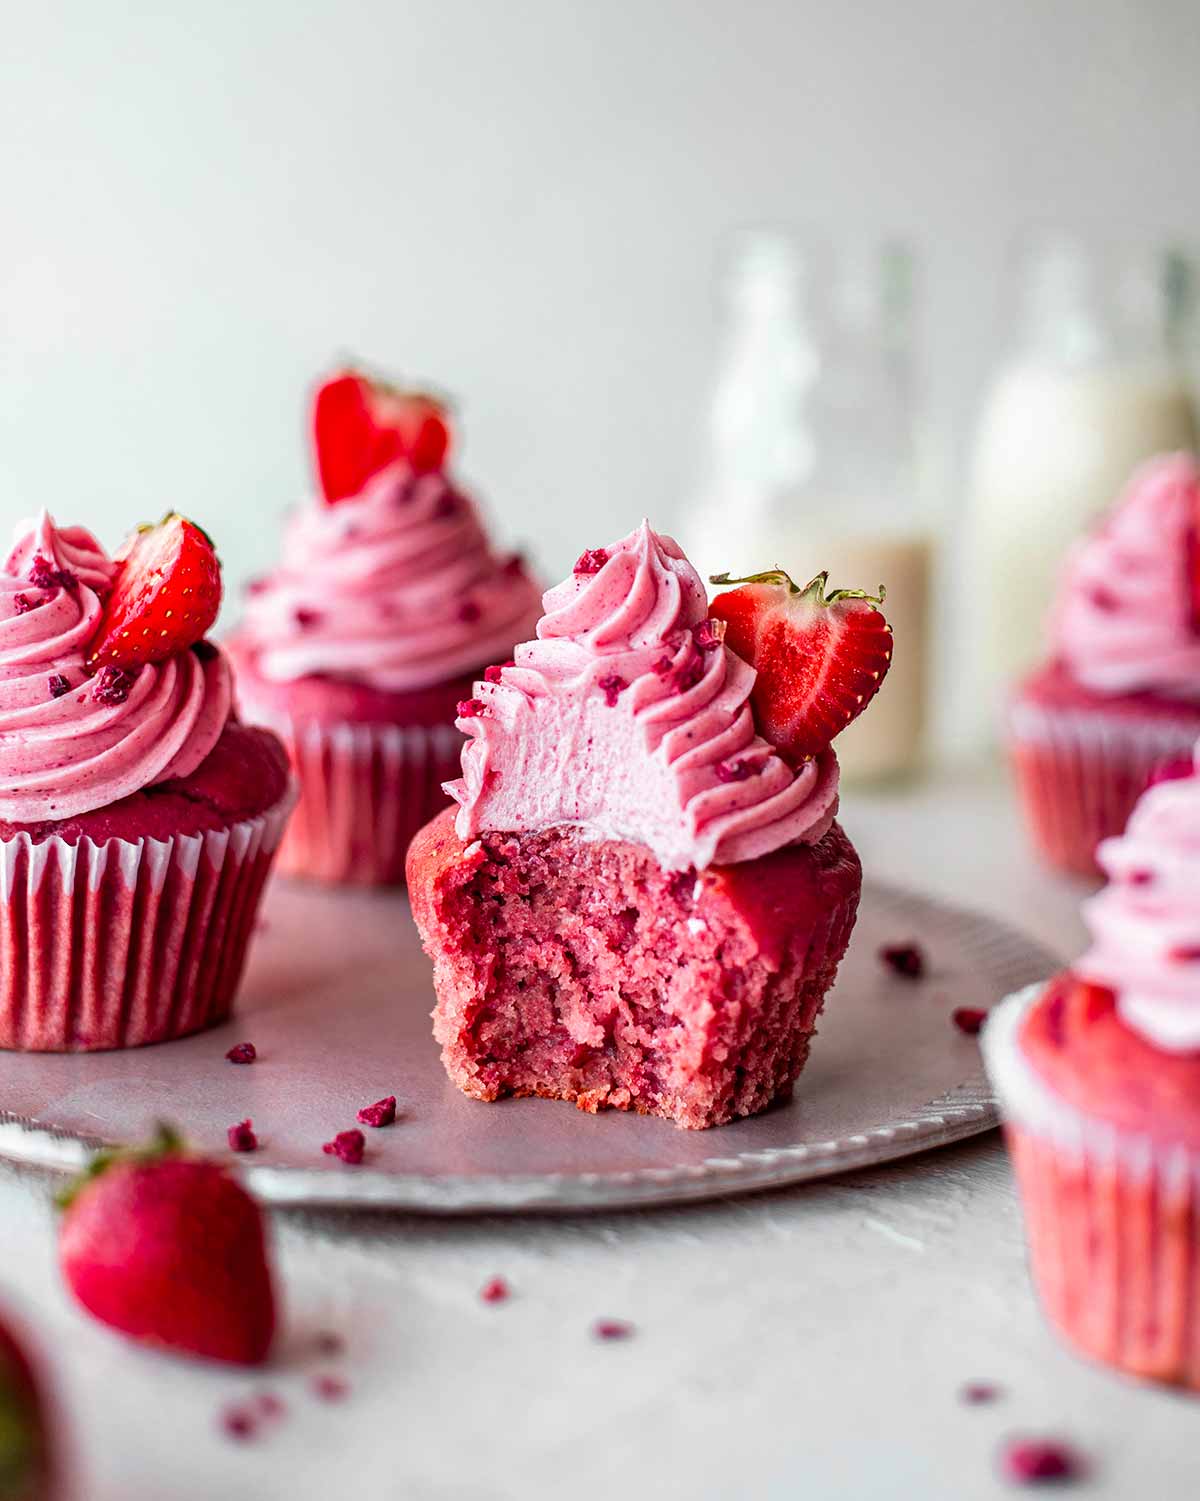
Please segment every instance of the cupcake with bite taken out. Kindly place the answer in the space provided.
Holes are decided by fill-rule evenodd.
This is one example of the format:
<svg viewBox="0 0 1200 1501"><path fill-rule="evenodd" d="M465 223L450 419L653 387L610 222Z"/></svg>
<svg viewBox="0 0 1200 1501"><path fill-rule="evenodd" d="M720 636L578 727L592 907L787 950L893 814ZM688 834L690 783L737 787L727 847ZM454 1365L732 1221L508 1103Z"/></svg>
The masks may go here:
<svg viewBox="0 0 1200 1501"><path fill-rule="evenodd" d="M709 603L701 580L674 542L644 525L612 546L583 553L569 579L547 593L535 639L517 646L512 662L492 667L461 707L462 776L448 788L457 804L418 833L409 852L408 883L415 919L433 964L437 1001L433 1026L450 1079L477 1100L533 1094L575 1102L581 1109L630 1108L698 1129L755 1113L788 1094L806 1059L815 1024L854 925L861 884L860 862L836 820L839 767L830 741L871 699L891 661L891 634L873 599L826 591L824 575L801 591L778 572L752 580Z"/></svg>
<svg viewBox="0 0 1200 1501"><path fill-rule="evenodd" d="M0 1048L45 1051L112 1049L180 1037L227 1018L232 1005L261 893L290 808L291 791L284 749L270 732L246 728L233 715L231 670L224 653L206 640L221 598L220 565L205 533L177 515L135 534L114 560L83 527L58 528L47 514L19 526L0 583Z"/></svg>
<svg viewBox="0 0 1200 1501"><path fill-rule="evenodd" d="M1122 830L1136 801L1161 764L1189 755L1200 727L1200 471L1190 454L1156 458L1138 471L1113 512L1070 556L1051 618L1052 660L1019 686L1008 711L1009 751L1032 839L1045 861L1066 872L1095 876L1097 844Z"/></svg>
<svg viewBox="0 0 1200 1501"><path fill-rule="evenodd" d="M284 872L334 882L375 885L402 881L409 838L446 800L441 785L456 769L462 737L452 726L458 702L470 695L473 678L532 629L539 597L520 557L494 551L475 504L447 472L450 432L446 412L428 397L408 395L352 371L328 381L316 393L313 428L320 493L290 517L278 568L251 586L243 623L228 645L238 667L238 699L247 718L274 728L286 743L300 786L300 799L280 853Z"/></svg>
<svg viewBox="0 0 1200 1501"><path fill-rule="evenodd" d="M1070 971L1033 990L1011 998L993 1013L983 1034L987 1065L1002 1106L1025 1211L1034 1276L1049 1317L1067 1338L1086 1353L1132 1374L1200 1389L1200 967L1200 761L1181 774L1161 781L1141 796L1123 836L1103 842L1098 855L1110 884L1084 905L1092 946Z"/></svg>

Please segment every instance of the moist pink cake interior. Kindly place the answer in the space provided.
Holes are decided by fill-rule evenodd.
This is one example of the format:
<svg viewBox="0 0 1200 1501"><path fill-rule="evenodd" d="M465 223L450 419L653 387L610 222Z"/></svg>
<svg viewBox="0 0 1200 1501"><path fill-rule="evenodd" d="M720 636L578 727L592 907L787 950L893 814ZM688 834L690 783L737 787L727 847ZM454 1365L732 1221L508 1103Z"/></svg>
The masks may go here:
<svg viewBox="0 0 1200 1501"><path fill-rule="evenodd" d="M434 1030L452 1081L476 1099L537 1095L574 1101L584 1111L616 1107L669 1118L689 1129L717 1125L761 1110L789 1092L807 1057L816 1019L848 943L858 904L862 873L855 852L837 824L816 844L793 845L750 863L668 872L643 845L587 838L566 825L524 834L493 833L464 846L447 811L420 832L409 851L408 878L414 913L435 964L438 996Z"/></svg>

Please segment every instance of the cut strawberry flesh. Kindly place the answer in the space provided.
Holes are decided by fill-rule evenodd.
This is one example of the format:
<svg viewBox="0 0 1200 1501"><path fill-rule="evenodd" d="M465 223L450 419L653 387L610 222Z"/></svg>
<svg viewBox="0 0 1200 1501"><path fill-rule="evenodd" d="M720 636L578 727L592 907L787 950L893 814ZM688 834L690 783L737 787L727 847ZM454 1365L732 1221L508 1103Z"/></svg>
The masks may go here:
<svg viewBox="0 0 1200 1501"><path fill-rule="evenodd" d="M826 575L821 575L799 590L784 573L770 573L745 582L742 587L718 596L711 605L712 614L726 623L725 644L755 668L757 676L751 699L758 726L764 737L795 761L819 754L860 714L880 687L891 661L893 646L891 630L877 606L880 600L851 591L826 592ZM723 576L713 582L730 582Z"/></svg>
<svg viewBox="0 0 1200 1501"><path fill-rule="evenodd" d="M318 477L323 497L330 504L359 494L369 480L399 458L405 458L416 473L429 472L441 468L449 448L450 432L443 408L429 396L398 390L351 371L325 382L317 392L314 405L313 427Z"/></svg>
<svg viewBox="0 0 1200 1501"><path fill-rule="evenodd" d="M144 528L133 536L118 555L119 566L89 653L88 664L93 670L108 667L125 669L164 660L199 643L216 621L222 593L220 565L210 540L198 526L177 515L171 515L155 527Z"/></svg>

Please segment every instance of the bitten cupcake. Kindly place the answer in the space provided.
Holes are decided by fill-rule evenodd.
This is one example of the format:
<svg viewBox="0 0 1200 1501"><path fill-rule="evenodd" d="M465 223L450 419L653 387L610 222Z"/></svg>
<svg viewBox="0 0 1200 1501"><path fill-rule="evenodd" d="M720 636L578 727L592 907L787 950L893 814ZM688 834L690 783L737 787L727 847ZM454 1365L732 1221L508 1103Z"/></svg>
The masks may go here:
<svg viewBox="0 0 1200 1501"><path fill-rule="evenodd" d="M825 591L824 575L801 591L781 574L765 575L708 603L703 583L674 542L644 525L611 547L584 552L570 578L547 593L536 639L517 646L512 663L492 667L461 707L462 777L449 787L459 809L441 814L414 839L408 861L409 898L436 980L434 1031L452 1082L478 1100L533 1094L570 1101L590 1112L608 1106L664 1117L691 1129L716 1125L763 1110L792 1089L855 921L862 877L857 855L836 821L839 769L830 741L873 695L891 659L891 633L871 598Z"/></svg>
<svg viewBox="0 0 1200 1501"><path fill-rule="evenodd" d="M1111 883L1083 907L1093 945L1072 970L1039 989L1011 998L994 1012L983 1034L987 1065L1001 1103L1024 1206L1034 1274L1046 1311L1064 1335L1084 1352L1134 1374L1200 1389L1200 958L1200 774L1160 781L1141 797L1124 836L1103 842L1098 855Z"/></svg>
<svg viewBox="0 0 1200 1501"><path fill-rule="evenodd" d="M270 732L246 728L231 714L231 671L224 654L203 638L216 617L221 591L219 566L210 541L191 523L175 515L136 534L113 561L82 527L59 528L45 515L17 527L15 543L0 573L0 1048L47 1051L119 1048L179 1037L227 1018L231 1009L260 897L291 803L284 749Z"/></svg>
<svg viewBox="0 0 1200 1501"><path fill-rule="evenodd" d="M1010 755L1030 831L1038 851L1051 865L1073 874L1096 875L1095 850L1101 839L1120 833L1135 803L1160 764L1189 754L1200 730L1200 470L1190 455L1180 454L1156 458L1139 470L1108 520L1078 545L1068 562L1051 619L1052 661L1019 686L1008 711Z"/></svg>
<svg viewBox="0 0 1200 1501"><path fill-rule="evenodd" d="M289 518L280 566L251 586L243 624L229 644L238 668L239 702L248 719L272 727L285 741L300 784L300 799L279 856L283 872L335 882L380 885L402 881L408 840L446 801L441 785L456 769L462 740L453 726L457 702L470 695L472 678L533 628L539 596L519 555L498 555L487 538L477 507L445 471L450 435L445 412L428 398L400 393L355 373L330 380L317 393L314 410L315 449L321 492Z"/></svg>

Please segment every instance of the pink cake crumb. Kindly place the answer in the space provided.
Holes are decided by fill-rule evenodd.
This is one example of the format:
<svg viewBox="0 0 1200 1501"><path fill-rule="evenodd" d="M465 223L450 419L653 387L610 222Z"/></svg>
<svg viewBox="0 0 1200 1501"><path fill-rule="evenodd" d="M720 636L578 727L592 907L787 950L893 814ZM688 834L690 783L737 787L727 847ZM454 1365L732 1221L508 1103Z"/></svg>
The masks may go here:
<svg viewBox="0 0 1200 1501"><path fill-rule="evenodd" d="M437 997L434 1028L450 1078L467 1094L482 1100L531 1095L568 1100L592 1114L608 1106L664 1117L685 1128L704 1128L755 1113L788 1095L807 1058L815 1023L848 942L859 902L861 870L852 846L836 824L817 845L794 845L753 861L697 872L664 870L645 846L589 839L562 825L536 834L487 834L466 849L448 811L423 829L409 847L408 882L415 920L434 963Z"/></svg>

